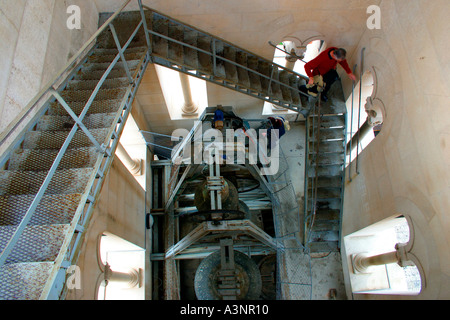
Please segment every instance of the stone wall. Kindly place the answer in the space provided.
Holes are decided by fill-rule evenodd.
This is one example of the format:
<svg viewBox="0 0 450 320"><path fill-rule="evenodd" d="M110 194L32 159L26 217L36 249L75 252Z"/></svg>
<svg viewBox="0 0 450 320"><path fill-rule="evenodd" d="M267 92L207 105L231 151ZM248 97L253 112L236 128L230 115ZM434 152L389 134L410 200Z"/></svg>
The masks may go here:
<svg viewBox="0 0 450 320"><path fill-rule="evenodd" d="M377 84L372 97L382 102L385 108L384 123L380 134L359 156L359 175L355 173L356 163L352 162L352 182L346 184L344 206L343 235L347 235L394 215L408 215L412 220L414 231L414 240L411 251L420 262L423 269L426 287L417 298L424 299L448 299L450 295L449 284L450 256L449 252L450 236L449 200L450 196L449 151L450 139L449 95L450 91L448 30L449 2L444 0L431 1L392 1L382 0L381 7L382 26L380 30L366 30L350 65L360 64L360 52L365 47L365 69L374 68ZM355 295L355 299L374 298L392 299L392 296L370 295ZM350 94L351 84L344 79L345 91ZM402 299L413 297L395 296Z"/></svg>
<svg viewBox="0 0 450 320"><path fill-rule="evenodd" d="M20 0L16 1L1 1L0 6L0 39L2 44L0 48L0 73L0 132L4 131L15 118L40 91L44 87L58 74L68 61L82 46L98 28L98 12L94 2L79 0L63 1L57 0ZM81 10L81 28L70 30L67 26L67 21L71 14L66 12L69 5L78 5Z"/></svg>

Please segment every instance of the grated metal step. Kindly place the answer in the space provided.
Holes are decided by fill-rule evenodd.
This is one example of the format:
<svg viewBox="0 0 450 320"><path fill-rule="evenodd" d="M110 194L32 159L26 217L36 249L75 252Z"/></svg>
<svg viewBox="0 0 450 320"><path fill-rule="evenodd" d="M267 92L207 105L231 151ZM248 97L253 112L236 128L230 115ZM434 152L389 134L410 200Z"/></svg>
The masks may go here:
<svg viewBox="0 0 450 320"><path fill-rule="evenodd" d="M81 101L85 102L88 101L92 94L94 90L64 90L61 94L65 101L69 103L72 102ZM121 88L105 89L100 89L97 94L95 100L109 100L116 99L119 97L123 97L126 91L126 88L119 87Z"/></svg>
<svg viewBox="0 0 450 320"><path fill-rule="evenodd" d="M345 115L322 115L321 118L320 122L321 124L321 128L329 128L334 127L334 128L338 127L342 128L345 127ZM310 124L314 127L316 127L318 123L318 120L316 119L315 122L310 121ZM318 118L317 117L317 115L311 115L310 118Z"/></svg>
<svg viewBox="0 0 450 320"><path fill-rule="evenodd" d="M318 158L314 156L311 160L311 165L314 166L318 164L319 166L338 165L343 165L345 156L341 153L331 153L327 154L320 154Z"/></svg>
<svg viewBox="0 0 450 320"><path fill-rule="evenodd" d="M342 178L340 177L329 177L320 176L317 180L317 187L321 188L322 187L337 188L341 188L342 184Z"/></svg>
<svg viewBox="0 0 450 320"><path fill-rule="evenodd" d="M104 71L109 68L111 61L102 62L98 62L90 61L85 65L84 69L91 71L95 71L99 70ZM141 60L127 60L126 64L130 70L136 70L136 69L140 63ZM122 62L122 60L119 60L113 68L112 71L125 69L125 63Z"/></svg>
<svg viewBox="0 0 450 320"><path fill-rule="evenodd" d="M100 46L92 50L92 54L89 59L93 59L95 61L96 57L100 57L107 58L112 59L108 61L111 61L116 57L118 53L118 49L116 47L112 48L107 48ZM135 54L138 56L136 57L141 57L146 53L148 48L145 46L129 46L125 52L125 58L126 56L131 54ZM133 59L136 60L140 60L138 59Z"/></svg>
<svg viewBox="0 0 450 320"><path fill-rule="evenodd" d="M54 116L50 115L44 115L38 122L36 127L36 131L58 131L71 130L75 123L75 121L69 116L58 115ZM114 113L100 113L98 114L89 114L83 119L82 123L89 129L94 129L109 128L112 124L115 118L116 114Z"/></svg>
<svg viewBox="0 0 450 320"><path fill-rule="evenodd" d="M342 141L327 141L326 145L325 143L320 144L320 148L319 153L342 153L346 150ZM313 142L311 141L308 142L309 146L308 145L309 149L308 149L310 154L316 154L318 150L314 149L315 145L315 144L311 143Z"/></svg>
<svg viewBox="0 0 450 320"><path fill-rule="evenodd" d="M49 171L58 154L59 150L45 150L23 149L19 149L13 153L8 163L7 170L22 171ZM96 148L78 148L76 149L68 150L64 155L58 167L58 169L82 168L89 167L93 168L97 160L99 153Z"/></svg>
<svg viewBox="0 0 450 320"><path fill-rule="evenodd" d="M45 195L38 206L29 223L29 225L42 225L54 223L57 224L66 224L70 223L81 200L82 196L79 192L78 194L63 194ZM6 195L0 196L0 226L13 225L18 225L21 221L36 196L27 194L25 195Z"/></svg>
<svg viewBox="0 0 450 320"><path fill-rule="evenodd" d="M109 49L97 49L93 51L93 53L88 59L88 63L109 63L113 61L116 57L118 53L117 49L113 50ZM124 54L125 59L127 62L134 61L139 61L146 52L148 48L144 47L140 47L136 48L129 48Z"/></svg>
<svg viewBox="0 0 450 320"><path fill-rule="evenodd" d="M340 210L341 203L341 199L339 198L335 198L333 199L318 199L317 203L316 204L317 210ZM313 204L311 199L308 199L310 207L312 207L312 203Z"/></svg>
<svg viewBox="0 0 450 320"><path fill-rule="evenodd" d="M72 80L67 84L66 89L71 90L94 90L98 83L98 81L92 80ZM129 84L129 80L126 76L121 78L109 79L104 82L102 86L102 88L107 89L109 89L125 87Z"/></svg>
<svg viewBox="0 0 450 320"><path fill-rule="evenodd" d="M100 80L103 76L105 71L101 70L92 71L86 70L82 70L84 71L81 71L76 75L74 79L77 80ZM119 70L115 70L111 71L107 78L108 79L113 79L126 77L127 75L126 71L123 69Z"/></svg>
<svg viewBox="0 0 450 320"><path fill-rule="evenodd" d="M326 141L330 140L333 141L340 140L344 140L345 138L345 134L343 128L321 128L319 137L317 137L317 128L308 130L311 137L310 141L313 142L322 141Z"/></svg>
<svg viewBox="0 0 450 320"><path fill-rule="evenodd" d="M335 188L323 187L317 189L317 195L316 195L319 200L324 200L331 199L340 198L341 194L341 189L339 188ZM312 197L315 193L312 189L308 189L308 197Z"/></svg>
<svg viewBox="0 0 450 320"><path fill-rule="evenodd" d="M23 149L60 149L64 143L68 136L69 132L67 131L29 131L25 136L23 144ZM92 141L87 137L85 133L80 130L74 135L73 141L69 144L69 149L87 147L93 146ZM95 129L89 130L93 136L100 144L104 142L110 128L102 128L100 129Z"/></svg>
<svg viewBox="0 0 450 320"><path fill-rule="evenodd" d="M104 113L115 113L119 110L122 100L120 99L110 99L106 100L98 100L94 101L89 109L89 114ZM48 111L48 115L63 115L63 116L67 115L67 112L59 102L52 102ZM76 115L80 115L83 110L85 106L87 101L79 101L77 102L69 102L68 104L72 110Z"/></svg>
<svg viewBox="0 0 450 320"><path fill-rule="evenodd" d="M324 220L327 221L339 221L340 219L340 210L326 209L320 209L316 211L316 216L315 220L318 221Z"/></svg>
<svg viewBox="0 0 450 320"><path fill-rule="evenodd" d="M17 244L6 261L6 264L28 262L37 262L54 261L58 255L66 235L69 228L69 224L62 225L53 224L49 225L32 225L26 227ZM18 226L10 225L7 226L0 226L0 249L3 250Z"/></svg>
<svg viewBox="0 0 450 320"><path fill-rule="evenodd" d="M37 300L39 299L54 265L53 262L35 262L31 263L26 263L6 264L0 268L0 300Z"/></svg>
<svg viewBox="0 0 450 320"><path fill-rule="evenodd" d="M23 195L36 194L47 175L47 171L14 171L4 170L0 172L0 195ZM89 179L92 174L92 168L82 168L78 169L73 169L57 170L47 189L46 194L64 194L83 193Z"/></svg>
<svg viewBox="0 0 450 320"><path fill-rule="evenodd" d="M309 168L308 171L308 177L311 178L315 177L317 172L319 176L334 177L338 176L339 178L342 174L342 165L338 165L320 166L322 165L316 166L312 164Z"/></svg>
<svg viewBox="0 0 450 320"><path fill-rule="evenodd" d="M336 236L338 235L339 227L340 229L339 220L334 220L316 219L312 230L314 233L332 231L336 232ZM331 239L327 238L329 239L325 239L326 241L330 241ZM336 238L334 238L333 241L336 241ZM313 239L314 241L314 236Z"/></svg>

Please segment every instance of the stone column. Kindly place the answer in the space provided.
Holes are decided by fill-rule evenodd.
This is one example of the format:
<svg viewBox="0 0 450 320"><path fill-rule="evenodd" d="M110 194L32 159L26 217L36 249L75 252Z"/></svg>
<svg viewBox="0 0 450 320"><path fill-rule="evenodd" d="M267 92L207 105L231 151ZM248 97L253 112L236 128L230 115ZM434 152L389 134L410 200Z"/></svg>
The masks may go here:
<svg viewBox="0 0 450 320"><path fill-rule="evenodd" d="M120 142L119 141L116 151L121 160L125 162L125 166L130 170L132 174L137 176L142 175L142 160L138 159L132 159Z"/></svg>
<svg viewBox="0 0 450 320"><path fill-rule="evenodd" d="M107 264L105 267L105 279L106 281L124 285L125 287L132 288L137 287L135 286L141 287L142 285L142 271L141 269L137 270L133 269L128 272L129 273L118 272L111 270L111 267Z"/></svg>
<svg viewBox="0 0 450 320"><path fill-rule="evenodd" d="M402 267L410 265L414 265L407 257L406 249L406 244L396 244L395 251L373 256L369 256L364 253L360 253L352 256L352 264L354 273L368 273L371 266L376 266L388 264L397 263Z"/></svg>
<svg viewBox="0 0 450 320"><path fill-rule="evenodd" d="M198 109L198 107L194 104L191 91L189 80L189 76L186 74L180 72L179 74L184 98L185 101L182 110L184 114L195 114Z"/></svg>

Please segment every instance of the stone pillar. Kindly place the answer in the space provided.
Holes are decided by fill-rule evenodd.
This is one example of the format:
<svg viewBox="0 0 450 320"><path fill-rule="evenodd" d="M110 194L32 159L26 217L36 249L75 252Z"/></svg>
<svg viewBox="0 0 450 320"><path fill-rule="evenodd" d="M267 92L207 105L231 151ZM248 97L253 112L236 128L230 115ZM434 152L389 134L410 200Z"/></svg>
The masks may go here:
<svg viewBox="0 0 450 320"><path fill-rule="evenodd" d="M142 287L142 269L137 270L133 269L126 273L118 272L111 270L111 267L107 264L105 267L105 273L104 273L106 281L124 285L125 287L132 288L137 287L135 286Z"/></svg>
<svg viewBox="0 0 450 320"><path fill-rule="evenodd" d="M198 109L198 107L194 104L191 91L189 80L189 76L186 74L180 72L179 74L184 98L185 101L182 110L184 114L195 114Z"/></svg>
<svg viewBox="0 0 450 320"><path fill-rule="evenodd" d="M132 174L138 176L138 175L142 175L142 160L138 159L132 159L120 142L119 142L117 146L117 147L116 151L121 160L124 161L125 166L130 170Z"/></svg>
<svg viewBox="0 0 450 320"><path fill-rule="evenodd" d="M373 256L369 256L364 253L360 253L352 256L352 264L354 273L368 273L371 266L376 266L388 264L397 263L402 267L410 265L414 265L407 257L406 249L406 244L396 244L395 251Z"/></svg>

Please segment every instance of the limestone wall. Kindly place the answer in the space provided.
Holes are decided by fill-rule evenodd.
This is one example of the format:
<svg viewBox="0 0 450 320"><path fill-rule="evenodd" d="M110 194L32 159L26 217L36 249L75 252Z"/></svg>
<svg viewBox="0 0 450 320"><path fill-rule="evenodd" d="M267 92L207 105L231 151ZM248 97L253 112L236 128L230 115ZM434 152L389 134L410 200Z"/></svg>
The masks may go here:
<svg viewBox="0 0 450 320"><path fill-rule="evenodd" d="M97 29L98 19L98 10L92 1L75 0L71 1L49 0L19 0L17 1L0 1L0 8L0 71L0 132L3 132L14 119L40 91L65 65L68 61L82 46ZM81 10L81 28L70 30L67 26L67 19L72 15L67 13L68 5L78 5Z"/></svg>
<svg viewBox="0 0 450 320"><path fill-rule="evenodd" d="M448 25L450 6L446 0L426 1L382 0L381 5L382 26L380 30L366 30L353 57L351 65L360 64L361 49L365 47L365 67L375 69L377 84L373 97L383 103L385 109L383 129L376 139L359 155L359 176L355 172L356 162L352 162L352 183L346 183L344 209L343 232L345 236L391 216L401 214L410 216L414 229L414 243L411 251L419 260L424 271L426 286L418 298L425 299L450 299L450 249L450 217L449 213L450 185L449 165L450 161L450 129L449 95L450 91ZM355 295L355 299L372 298L417 298L401 296ZM349 95L352 85L344 79L345 90Z"/></svg>

